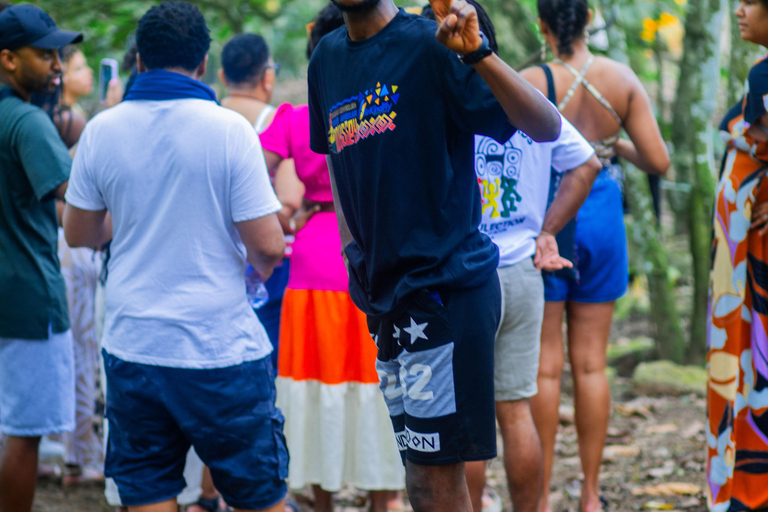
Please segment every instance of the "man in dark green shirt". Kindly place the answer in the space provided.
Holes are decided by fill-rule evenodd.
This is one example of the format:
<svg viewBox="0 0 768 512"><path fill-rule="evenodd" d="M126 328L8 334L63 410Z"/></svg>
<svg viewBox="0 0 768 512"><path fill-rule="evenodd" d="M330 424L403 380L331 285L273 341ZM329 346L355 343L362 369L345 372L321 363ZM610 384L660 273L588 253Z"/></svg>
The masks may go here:
<svg viewBox="0 0 768 512"><path fill-rule="evenodd" d="M7 436L0 462L0 512L30 512L34 495L40 436L72 430L74 426L74 383L73 352L64 284L57 256L57 223L55 201L63 198L70 172L71 159L50 118L40 109L29 103L31 93L52 91L62 78L58 49L83 39L81 34L59 30L54 22L44 11L29 5L16 5L4 9L0 15L0 176L0 404L1 431Z"/></svg>

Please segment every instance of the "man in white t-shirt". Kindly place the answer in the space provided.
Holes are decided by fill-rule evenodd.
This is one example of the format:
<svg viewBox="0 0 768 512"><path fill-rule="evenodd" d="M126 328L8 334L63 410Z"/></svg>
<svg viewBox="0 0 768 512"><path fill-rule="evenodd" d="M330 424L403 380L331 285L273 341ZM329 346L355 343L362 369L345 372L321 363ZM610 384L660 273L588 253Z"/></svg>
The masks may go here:
<svg viewBox="0 0 768 512"><path fill-rule="evenodd" d="M130 508L151 505L152 512L176 511L176 497L184 487L183 467L190 444L211 470L214 482L226 502L237 510L281 510L286 492L287 454L282 434L282 415L275 407L270 342L246 298L244 275L246 259L265 280L283 256L284 238L275 214L281 207L272 190L257 135L245 118L216 104L214 92L199 80L205 72L210 39L204 18L197 8L185 2L166 2L150 9L139 22L137 36L139 74L123 103L96 116L82 133L66 198L64 229L70 246L98 246L112 238L103 347L107 383L109 431L105 475L115 479L122 503Z"/></svg>
<svg viewBox="0 0 768 512"><path fill-rule="evenodd" d="M555 236L575 215L588 194L594 180L601 169L593 148L567 120L563 117L561 134L555 142L537 143L519 131L503 145L488 137L476 136L475 149L475 168L483 198L482 232L489 236L499 248L500 258L498 271L502 293L502 317L496 339L494 370L496 412L504 444L505 463L510 491L515 510L536 510L541 482L542 455L537 432L530 412L529 399L537 393L537 378L544 303L544 294L541 270L556 270L571 266L571 262L560 257ZM474 499L484 487L485 463L467 463L468 482ZM548 210L552 170L561 180L559 190Z"/></svg>

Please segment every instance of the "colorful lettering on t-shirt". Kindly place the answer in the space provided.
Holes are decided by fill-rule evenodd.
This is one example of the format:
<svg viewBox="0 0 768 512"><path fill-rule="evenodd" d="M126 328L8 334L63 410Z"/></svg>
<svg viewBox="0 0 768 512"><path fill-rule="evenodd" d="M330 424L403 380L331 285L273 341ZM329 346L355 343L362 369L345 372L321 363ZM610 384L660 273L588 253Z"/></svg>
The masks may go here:
<svg viewBox="0 0 768 512"><path fill-rule="evenodd" d="M394 121L397 115L394 109L398 102L400 94L396 85L387 86L378 82L375 88L366 90L333 106L329 114L329 126L328 141L332 152L337 155L345 148L356 144L360 141L372 136L396 130Z"/></svg>

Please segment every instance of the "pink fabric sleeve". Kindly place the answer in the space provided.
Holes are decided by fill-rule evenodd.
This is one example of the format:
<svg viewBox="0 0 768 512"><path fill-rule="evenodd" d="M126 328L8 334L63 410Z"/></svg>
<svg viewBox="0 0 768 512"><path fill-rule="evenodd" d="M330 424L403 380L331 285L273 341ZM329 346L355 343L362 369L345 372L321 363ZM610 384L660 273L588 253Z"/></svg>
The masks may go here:
<svg viewBox="0 0 768 512"><path fill-rule="evenodd" d="M264 150L272 151L284 159L292 157L291 151L290 138L292 105L288 103L284 103L278 107L272 122L266 130L260 134L260 141Z"/></svg>

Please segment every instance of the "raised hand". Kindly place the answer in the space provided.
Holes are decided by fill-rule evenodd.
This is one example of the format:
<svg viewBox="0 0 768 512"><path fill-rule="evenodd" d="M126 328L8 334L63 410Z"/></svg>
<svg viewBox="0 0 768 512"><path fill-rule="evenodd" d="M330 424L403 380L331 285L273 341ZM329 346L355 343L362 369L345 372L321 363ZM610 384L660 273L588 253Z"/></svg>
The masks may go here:
<svg viewBox="0 0 768 512"><path fill-rule="evenodd" d="M463 0L429 0L438 24L437 39L449 49L463 56L471 53L479 49L482 43L476 8Z"/></svg>
<svg viewBox="0 0 768 512"><path fill-rule="evenodd" d="M543 231L536 241L536 253L534 259L534 264L536 268L540 270L555 271L560 269L573 267L573 263L559 255L559 249L555 237Z"/></svg>

